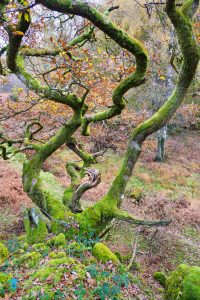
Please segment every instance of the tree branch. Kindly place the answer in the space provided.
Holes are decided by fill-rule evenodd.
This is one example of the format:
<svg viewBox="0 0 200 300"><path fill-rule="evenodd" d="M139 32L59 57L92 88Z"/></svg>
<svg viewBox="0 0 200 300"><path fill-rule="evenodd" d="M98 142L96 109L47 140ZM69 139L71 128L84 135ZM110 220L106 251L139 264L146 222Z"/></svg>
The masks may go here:
<svg viewBox="0 0 200 300"><path fill-rule="evenodd" d="M89 178L88 179L88 180L80 184L75 190L73 194L71 203L69 206L72 212L77 213L83 212L82 211L80 203L80 200L84 193L90 189L91 189L97 186L101 181L101 175L98 169L88 169L87 167L85 174L87 174Z"/></svg>
<svg viewBox="0 0 200 300"><path fill-rule="evenodd" d="M142 44L137 40L129 36L114 25L106 16L95 9L85 2L83 3L76 1L65 2L59 1L37 0L36 3L41 4L52 10L68 14L68 13L78 15L83 17L89 20L96 26L114 40L117 44L131 52L136 58L136 71L131 75L123 80L116 88L113 93L112 99L113 103L113 107L106 110L102 112L97 113L93 115L85 115L84 119L82 123L82 135L90 135L89 126L90 122L96 122L111 118L121 113L124 108L126 104L123 97L126 92L131 88L136 87L144 83L147 65L147 53Z"/></svg>
<svg viewBox="0 0 200 300"><path fill-rule="evenodd" d="M128 213L124 211L118 210L117 210L114 217L119 220L121 220L127 222L131 224L137 225L150 226L148 227L155 226L166 226L170 224L171 222L171 220L160 220L156 221L146 220L137 219Z"/></svg>
<svg viewBox="0 0 200 300"><path fill-rule="evenodd" d="M24 143L26 146L30 146L33 149L37 151L39 151L41 148L41 146L37 144L31 142L31 140L35 139L34 138L34 135L41 131L43 128L42 124L37 120L35 121L34 121L27 125L25 131ZM38 127L38 128L31 132L31 128L35 126L36 124Z"/></svg>

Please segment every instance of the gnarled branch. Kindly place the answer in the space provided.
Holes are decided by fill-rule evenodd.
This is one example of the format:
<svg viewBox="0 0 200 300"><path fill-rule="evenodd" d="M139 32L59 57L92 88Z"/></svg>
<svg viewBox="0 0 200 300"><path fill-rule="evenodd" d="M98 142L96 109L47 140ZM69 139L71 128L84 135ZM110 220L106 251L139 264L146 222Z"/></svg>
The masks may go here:
<svg viewBox="0 0 200 300"><path fill-rule="evenodd" d="M147 226L151 227L152 226L166 226L170 224L171 222L171 220L155 220L157 221L151 220L144 220L136 218L131 215L125 211L119 210L118 209L115 213L115 218L119 220L121 220L127 222L131 224Z"/></svg>
<svg viewBox="0 0 200 300"><path fill-rule="evenodd" d="M88 180L87 180L80 184L76 190L74 191L71 203L69 207L74 213L78 213L82 212L81 206L80 204L80 200L84 193L90 189L91 189L97 186L101 181L101 175L98 169L90 169L86 168L85 176L86 175L88 175Z"/></svg>

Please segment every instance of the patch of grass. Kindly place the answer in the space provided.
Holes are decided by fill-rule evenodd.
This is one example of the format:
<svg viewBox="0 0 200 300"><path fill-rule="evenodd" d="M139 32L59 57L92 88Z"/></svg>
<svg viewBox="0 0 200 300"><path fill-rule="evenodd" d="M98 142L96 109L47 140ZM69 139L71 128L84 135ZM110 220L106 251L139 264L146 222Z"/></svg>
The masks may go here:
<svg viewBox="0 0 200 300"><path fill-rule="evenodd" d="M3 238L8 237L13 230L13 226L14 228L16 224L16 215L15 215L8 209L4 209L6 210L0 210L0 239L5 239Z"/></svg>
<svg viewBox="0 0 200 300"><path fill-rule="evenodd" d="M184 231L184 235L187 237L189 237L196 241L200 241L200 230L199 230L196 228L189 226L185 228Z"/></svg>
<svg viewBox="0 0 200 300"><path fill-rule="evenodd" d="M26 155L23 153L17 153L10 161L9 159L9 163L20 173L22 173L23 164L26 160Z"/></svg>
<svg viewBox="0 0 200 300"><path fill-rule="evenodd" d="M197 249L196 245L191 242L186 240L184 241L180 239L177 240L176 249L174 253L174 257L171 257L171 261L176 267L177 265L185 263L191 265L199 265L200 263L200 254L199 249Z"/></svg>
<svg viewBox="0 0 200 300"><path fill-rule="evenodd" d="M41 171L41 179L43 180L43 184L46 190L48 190L49 193L55 196L59 199L63 199L62 198L64 191L64 186L60 183L58 181L56 177L52 174L48 172Z"/></svg>
<svg viewBox="0 0 200 300"><path fill-rule="evenodd" d="M43 180L44 187L52 194L57 196L59 198L57 199L62 199L63 194L64 192L64 188L63 186L52 173L48 172L41 171L40 175L42 180ZM21 173L22 172L23 164L26 160L26 155L22 153L17 153L10 162L11 164L15 169Z"/></svg>

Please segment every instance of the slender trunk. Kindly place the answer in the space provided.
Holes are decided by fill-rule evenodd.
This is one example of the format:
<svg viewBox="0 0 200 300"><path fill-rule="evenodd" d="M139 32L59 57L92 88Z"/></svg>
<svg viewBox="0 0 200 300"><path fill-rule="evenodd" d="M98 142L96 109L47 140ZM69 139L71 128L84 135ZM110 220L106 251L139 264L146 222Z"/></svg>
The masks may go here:
<svg viewBox="0 0 200 300"><path fill-rule="evenodd" d="M167 136L167 125L163 127L159 130L158 129L157 136L157 153L155 159L156 162L164 162L165 158L165 143Z"/></svg>
<svg viewBox="0 0 200 300"><path fill-rule="evenodd" d="M79 128L80 124L80 113L75 113L73 117L70 122L60 129L58 133L53 137L43 146L38 150L32 159L24 164L23 173L23 185L24 189L33 201L43 212L48 214L57 219L64 219L66 211L68 211L67 207L62 203L61 199L56 199L44 188L43 183L40 177L40 173L42 165L47 158L65 143L69 140L74 132Z"/></svg>
<svg viewBox="0 0 200 300"><path fill-rule="evenodd" d="M169 43L168 52L170 58L170 62L167 69L165 85L165 93L164 97L165 99L169 98L174 88L173 77L174 71L173 66L174 56L178 46L176 40L175 31L173 27L171 27L170 34L170 39ZM164 126L164 127L157 131L157 152L155 157L155 161L160 162L164 162L165 158L165 144L167 137L167 125Z"/></svg>

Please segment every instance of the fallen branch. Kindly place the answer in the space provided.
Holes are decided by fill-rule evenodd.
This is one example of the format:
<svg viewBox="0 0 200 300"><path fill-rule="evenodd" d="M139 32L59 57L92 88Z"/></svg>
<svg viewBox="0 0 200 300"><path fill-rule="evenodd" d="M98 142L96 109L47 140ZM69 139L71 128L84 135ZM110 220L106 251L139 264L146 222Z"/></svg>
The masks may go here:
<svg viewBox="0 0 200 300"><path fill-rule="evenodd" d="M127 270L130 270L132 266L136 256L137 250L138 241L140 232L141 232L142 226L140 226L136 234L136 236L134 240L135 240L135 241L134 245L132 240L132 247L133 251L132 256L130 260L129 264L127 268Z"/></svg>

